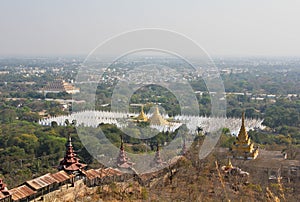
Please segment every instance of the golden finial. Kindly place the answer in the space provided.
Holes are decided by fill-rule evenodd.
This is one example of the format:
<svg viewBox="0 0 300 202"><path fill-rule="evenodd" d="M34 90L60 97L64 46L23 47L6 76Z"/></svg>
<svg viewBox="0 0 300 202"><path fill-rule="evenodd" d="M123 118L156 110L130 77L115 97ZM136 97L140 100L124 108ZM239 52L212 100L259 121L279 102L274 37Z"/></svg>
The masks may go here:
<svg viewBox="0 0 300 202"><path fill-rule="evenodd" d="M155 108L155 113L159 115L160 114L159 109L157 104Z"/></svg>
<svg viewBox="0 0 300 202"><path fill-rule="evenodd" d="M245 126L245 111L243 111L242 114L242 126L246 127Z"/></svg>
<svg viewBox="0 0 300 202"><path fill-rule="evenodd" d="M233 166L231 162L230 158L228 158L228 162L226 167L229 168L233 168Z"/></svg>
<svg viewBox="0 0 300 202"><path fill-rule="evenodd" d="M145 113L144 112L144 105L142 103L141 108L141 112Z"/></svg>

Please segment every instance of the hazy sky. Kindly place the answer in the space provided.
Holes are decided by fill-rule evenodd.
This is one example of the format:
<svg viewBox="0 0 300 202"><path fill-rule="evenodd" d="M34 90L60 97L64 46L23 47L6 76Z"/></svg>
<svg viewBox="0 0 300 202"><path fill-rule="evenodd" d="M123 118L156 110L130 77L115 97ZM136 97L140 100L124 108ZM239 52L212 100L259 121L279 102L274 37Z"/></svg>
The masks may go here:
<svg viewBox="0 0 300 202"><path fill-rule="evenodd" d="M300 0L187 0L107 0L83 1L71 0L67 1L57 0L42 1L38 0L26 0L22 1L12 0L0 0L0 55L66 55L81 54L86 55L100 43L112 36L131 29L144 28L160 28L169 29L184 34L199 43L211 55L284 56L300 56Z"/></svg>

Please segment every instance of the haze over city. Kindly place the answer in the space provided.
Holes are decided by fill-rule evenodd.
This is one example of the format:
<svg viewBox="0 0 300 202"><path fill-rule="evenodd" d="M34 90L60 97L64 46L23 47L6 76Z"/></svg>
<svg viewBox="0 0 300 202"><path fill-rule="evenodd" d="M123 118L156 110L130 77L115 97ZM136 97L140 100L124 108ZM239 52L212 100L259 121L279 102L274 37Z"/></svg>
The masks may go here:
<svg viewBox="0 0 300 202"><path fill-rule="evenodd" d="M86 55L100 43L117 34L134 29L149 28L159 28L171 30L185 35L201 45L210 55L216 56L300 56L300 50L300 25L299 1L295 0L286 1L276 0L264 0L242 1L235 0L221 1L199 1L193 0L188 2L177 0L155 1L141 1L137 0L125 1L61 1L57 0L51 1L42 1L30 0L26 1L2 1L0 8L0 25L1 29L0 44L0 56L32 56L37 55L41 56L58 55Z"/></svg>

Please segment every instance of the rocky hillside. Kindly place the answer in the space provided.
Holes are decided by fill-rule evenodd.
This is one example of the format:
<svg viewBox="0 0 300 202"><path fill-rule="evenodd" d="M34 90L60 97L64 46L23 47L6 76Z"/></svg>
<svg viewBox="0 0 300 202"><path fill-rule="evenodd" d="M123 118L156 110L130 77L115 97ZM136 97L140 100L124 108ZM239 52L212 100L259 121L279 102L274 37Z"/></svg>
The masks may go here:
<svg viewBox="0 0 300 202"><path fill-rule="evenodd" d="M57 191L46 197L47 201L52 201L56 200L61 201L149 201L147 200L156 201L273 201L300 201L296 188L291 188L291 185L287 186L280 181L260 183L258 179L261 178L256 174L249 173L248 180L243 180L237 175L228 176L222 171L221 167L227 164L226 153L221 153L216 151L203 160L199 161L197 155L198 142L193 145L191 150L183 157L182 157L174 164L169 167L164 169L159 172L145 175L137 176L128 181L120 183L112 183L108 185L99 187L89 188L82 184L78 184L75 188L59 191Z"/></svg>

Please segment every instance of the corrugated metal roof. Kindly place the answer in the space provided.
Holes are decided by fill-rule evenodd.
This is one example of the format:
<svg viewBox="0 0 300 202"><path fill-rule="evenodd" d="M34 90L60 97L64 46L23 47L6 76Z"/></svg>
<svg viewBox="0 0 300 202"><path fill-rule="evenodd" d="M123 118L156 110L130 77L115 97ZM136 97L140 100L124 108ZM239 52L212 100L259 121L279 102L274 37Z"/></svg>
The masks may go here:
<svg viewBox="0 0 300 202"><path fill-rule="evenodd" d="M4 195L0 190L0 199L3 199L7 197L8 196Z"/></svg>
<svg viewBox="0 0 300 202"><path fill-rule="evenodd" d="M107 168L105 169L107 172L107 174L111 176L115 175L119 176L117 175L122 175L123 173L119 170L111 168Z"/></svg>
<svg viewBox="0 0 300 202"><path fill-rule="evenodd" d="M22 185L22 186L17 187L10 190L9 191L9 192L12 196L12 198L14 201L26 198L36 193L37 192L31 189L27 186L26 185Z"/></svg>
<svg viewBox="0 0 300 202"><path fill-rule="evenodd" d="M52 177L50 173L49 173L47 174L46 174L37 178L27 181L26 180L26 184L27 184L31 187L36 190L38 190L53 184L58 182Z"/></svg>
<svg viewBox="0 0 300 202"><path fill-rule="evenodd" d="M101 168L99 169L97 169L98 174L99 172L99 177L101 178L107 176L107 171L106 173L105 169Z"/></svg>
<svg viewBox="0 0 300 202"><path fill-rule="evenodd" d="M106 169L99 168L101 169L96 170L99 174L100 177L111 176L117 175L116 176L122 175L122 172L116 169L110 168L110 167L108 168L104 168Z"/></svg>
<svg viewBox="0 0 300 202"><path fill-rule="evenodd" d="M100 173L93 169L91 169L84 172L84 173L89 180L96 179L94 178L100 177Z"/></svg>
<svg viewBox="0 0 300 202"><path fill-rule="evenodd" d="M62 170L63 171L60 171L56 173L52 174L52 176L56 181L60 183L61 182L62 182L66 181L70 179L70 177L66 172Z"/></svg>

